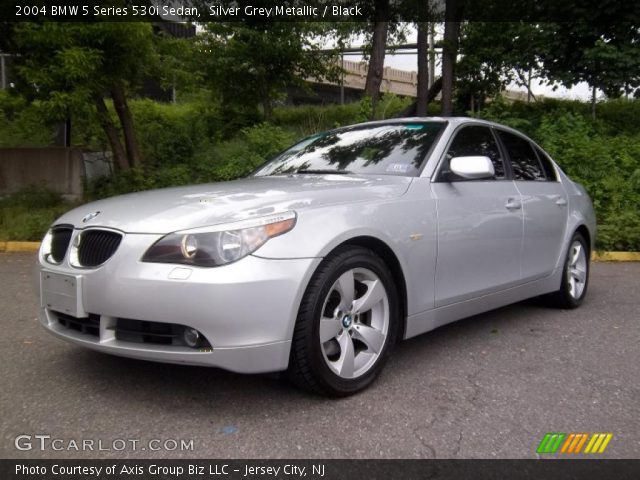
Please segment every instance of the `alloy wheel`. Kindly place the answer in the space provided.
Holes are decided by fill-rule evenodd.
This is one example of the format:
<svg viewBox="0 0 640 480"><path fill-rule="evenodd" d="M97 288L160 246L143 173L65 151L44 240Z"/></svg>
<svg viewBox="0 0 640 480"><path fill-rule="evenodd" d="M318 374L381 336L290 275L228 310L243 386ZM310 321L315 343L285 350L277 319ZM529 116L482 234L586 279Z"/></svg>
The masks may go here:
<svg viewBox="0 0 640 480"><path fill-rule="evenodd" d="M360 377L370 370L379 358L388 336L390 319L389 300L387 292L381 279L372 271L364 268L354 268L342 273L329 290L323 305L319 328L319 332L322 354L326 363L333 372L342 378L349 379Z"/></svg>
<svg viewBox="0 0 640 480"><path fill-rule="evenodd" d="M574 240L570 248L567 277L569 294L575 299L580 299L584 291L587 278L587 259L585 249L580 241Z"/></svg>

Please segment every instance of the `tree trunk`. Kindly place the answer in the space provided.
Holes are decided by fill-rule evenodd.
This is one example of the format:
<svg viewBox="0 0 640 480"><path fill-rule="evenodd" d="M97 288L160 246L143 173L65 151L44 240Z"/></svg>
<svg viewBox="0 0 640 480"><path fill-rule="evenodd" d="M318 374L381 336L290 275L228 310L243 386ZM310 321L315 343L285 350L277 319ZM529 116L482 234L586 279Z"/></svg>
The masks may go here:
<svg viewBox="0 0 640 480"><path fill-rule="evenodd" d="M98 120L110 144L115 164L120 170L125 170L129 168L129 164L124 149L120 140L118 131L111 118L104 102L103 96L100 94L95 94L93 98L96 107Z"/></svg>
<svg viewBox="0 0 640 480"><path fill-rule="evenodd" d="M429 89L427 95L427 104L434 100L442 88L442 78L440 77L434 81L432 85ZM417 115L417 101L414 101L406 108L397 114L396 117L400 118L405 117L411 117Z"/></svg>
<svg viewBox="0 0 640 480"><path fill-rule="evenodd" d="M126 151L130 167L140 167L142 163L142 158L136 136L135 128L133 120L126 98L123 87L117 86L111 89L112 98L114 107L119 118L124 136Z"/></svg>
<svg viewBox="0 0 640 480"><path fill-rule="evenodd" d="M429 73L429 61L428 57L429 43L429 25L424 22L419 22L417 28L417 64L418 68L417 79L417 89L416 112L416 116L427 116L428 105Z"/></svg>
<svg viewBox="0 0 640 480"><path fill-rule="evenodd" d="M595 86L592 86L591 111L593 121L594 120L596 119L596 93L597 91Z"/></svg>
<svg viewBox="0 0 640 480"><path fill-rule="evenodd" d="M443 48L442 75L442 101L441 112L443 116L451 116L453 112L453 95L455 76L455 67L457 56L460 25L460 21L462 13L462 9L458 3L458 0L446 0L445 22L445 26Z"/></svg>
<svg viewBox="0 0 640 480"><path fill-rule="evenodd" d="M429 22L428 27L429 64L429 88L431 88L435 80L435 66L436 60L435 47L435 43L434 39L435 35L435 22Z"/></svg>
<svg viewBox="0 0 640 480"><path fill-rule="evenodd" d="M272 120L273 116L273 105L268 93L267 92L263 92L262 99L263 113L266 121L268 121Z"/></svg>
<svg viewBox="0 0 640 480"><path fill-rule="evenodd" d="M527 102L528 104L532 98L534 102L537 100L531 88L531 70L528 71L528 75L526 78L520 70L515 70L518 76L522 85L527 89Z"/></svg>
<svg viewBox="0 0 640 480"><path fill-rule="evenodd" d="M453 112L453 104L454 72L457 54L459 22L446 22L445 27L443 51L442 72L442 97L441 112L443 116L451 116Z"/></svg>
<svg viewBox="0 0 640 480"><path fill-rule="evenodd" d="M372 118L375 117L376 109L380 94L380 86L383 78L388 28L388 22L384 21L376 21L374 24L371 52L365 86L365 94L371 98L372 104ZM376 1L376 11L382 8L386 8L387 0Z"/></svg>

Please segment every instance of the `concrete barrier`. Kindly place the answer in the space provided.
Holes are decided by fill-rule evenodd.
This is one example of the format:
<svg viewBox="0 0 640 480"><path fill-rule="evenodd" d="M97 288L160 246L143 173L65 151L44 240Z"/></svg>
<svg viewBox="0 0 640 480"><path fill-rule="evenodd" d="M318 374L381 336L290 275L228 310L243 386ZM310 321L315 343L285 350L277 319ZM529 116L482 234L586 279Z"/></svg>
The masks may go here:
<svg viewBox="0 0 640 480"><path fill-rule="evenodd" d="M74 200L81 198L83 193L83 180L85 173L82 151L80 149L59 147L43 147L41 148L0 148L0 195L10 194L30 185L43 185L50 189L60 193L69 199Z"/></svg>

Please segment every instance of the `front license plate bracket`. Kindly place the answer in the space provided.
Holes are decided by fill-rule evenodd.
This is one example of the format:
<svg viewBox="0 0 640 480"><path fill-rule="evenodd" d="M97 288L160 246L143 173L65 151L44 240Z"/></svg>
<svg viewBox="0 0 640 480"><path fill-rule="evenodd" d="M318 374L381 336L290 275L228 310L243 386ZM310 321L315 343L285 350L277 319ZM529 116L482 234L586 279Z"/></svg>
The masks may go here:
<svg viewBox="0 0 640 480"><path fill-rule="evenodd" d="M47 309L70 315L77 318L88 317L88 314L84 310L82 302L82 277L78 275L72 275L60 274L46 271L42 271L40 276L41 286L41 306Z"/></svg>

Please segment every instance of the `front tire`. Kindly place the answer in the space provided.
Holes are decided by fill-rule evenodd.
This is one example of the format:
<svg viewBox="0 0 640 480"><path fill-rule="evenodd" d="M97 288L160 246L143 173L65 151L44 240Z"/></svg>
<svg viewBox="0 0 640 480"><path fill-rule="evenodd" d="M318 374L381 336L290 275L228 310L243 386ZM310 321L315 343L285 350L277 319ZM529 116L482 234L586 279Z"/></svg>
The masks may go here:
<svg viewBox="0 0 640 480"><path fill-rule="evenodd" d="M382 369L396 340L399 322L399 307L398 296L391 272L382 260L370 250L362 247L347 246L340 248L322 262L313 276L306 290L300 307L294 332L288 374L294 384L303 389L322 395L338 397L353 394L365 388L374 381Z"/></svg>
<svg viewBox="0 0 640 480"><path fill-rule="evenodd" d="M548 297L552 305L558 308L569 309L573 309L579 307L582 303L586 294L589 280L590 260L590 252L589 247L584 237L580 233L576 232L572 237L565 261L561 286L559 290L553 293Z"/></svg>

